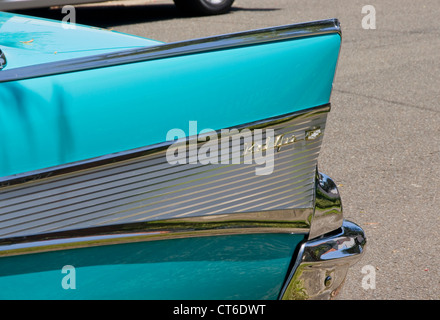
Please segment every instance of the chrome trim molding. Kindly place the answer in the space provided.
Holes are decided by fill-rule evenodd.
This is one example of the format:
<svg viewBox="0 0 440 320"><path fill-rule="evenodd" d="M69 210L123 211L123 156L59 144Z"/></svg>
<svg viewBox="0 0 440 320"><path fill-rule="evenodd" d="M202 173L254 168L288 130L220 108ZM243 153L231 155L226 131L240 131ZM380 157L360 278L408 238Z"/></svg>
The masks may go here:
<svg viewBox="0 0 440 320"><path fill-rule="evenodd" d="M285 300L299 300L332 299L338 294L344 282L348 268L359 261L363 255L366 243L366 238L363 230L357 225L348 221L344 221L342 227L337 231L327 235L322 238L305 242L301 247L294 265L280 295L280 299Z"/></svg>
<svg viewBox="0 0 440 320"><path fill-rule="evenodd" d="M4 70L0 75L0 82L6 82L46 76L113 66L159 59L218 50L222 50L285 40L329 34L341 34L340 22L336 19L323 20L268 28L190 40L142 48L130 49L112 53L91 56L41 64L33 66L22 67L9 70Z"/></svg>
<svg viewBox="0 0 440 320"><path fill-rule="evenodd" d="M106 155L99 157L38 170L0 177L0 195L3 188L26 183L33 183L39 180L50 178L80 171L99 167L146 156L165 151L175 141L168 141L139 148ZM330 112L331 106L329 103L324 105L315 107L295 112L235 126L232 128L224 128L228 130L235 129L239 130L246 129L252 130L257 129L267 128L275 126L281 126L288 122L313 120L310 117L323 117L322 121L325 123L327 113ZM312 130L304 130L303 136L296 140L309 141L315 140L319 142L319 139L310 139L306 137L307 133L313 131L313 124L310 123ZM324 131L324 127L319 127L320 134L317 138L321 137ZM188 143L195 141L198 137L189 137ZM221 137L221 130L216 130L218 137Z"/></svg>
<svg viewBox="0 0 440 320"><path fill-rule="evenodd" d="M279 210L260 212L250 212L243 214L227 214L197 217L134 223L105 226L25 236L0 239L0 257L69 249L116 244L195 237L240 234L283 233L293 233L306 235L308 231L310 218L313 213L313 209L291 209L289 210Z"/></svg>
<svg viewBox="0 0 440 320"><path fill-rule="evenodd" d="M314 212L309 235L309 239L314 239L330 231L335 230L342 226L343 220L343 215L342 204L339 192L335 183L330 177L320 172L316 171L315 199L314 208Z"/></svg>
<svg viewBox="0 0 440 320"><path fill-rule="evenodd" d="M166 158L166 143L77 163L4 178L0 181L0 238L7 238L110 225L122 225L130 223L216 215L299 209L314 209L316 168L327 115L331 105L326 105L295 113L240 126L247 129L266 128L273 129L276 135L295 136L295 142L282 145L274 155L274 171L269 175L261 176L255 175L256 164L193 164L171 165ZM245 143L241 140L240 155L245 149ZM198 148L204 145L199 142Z"/></svg>

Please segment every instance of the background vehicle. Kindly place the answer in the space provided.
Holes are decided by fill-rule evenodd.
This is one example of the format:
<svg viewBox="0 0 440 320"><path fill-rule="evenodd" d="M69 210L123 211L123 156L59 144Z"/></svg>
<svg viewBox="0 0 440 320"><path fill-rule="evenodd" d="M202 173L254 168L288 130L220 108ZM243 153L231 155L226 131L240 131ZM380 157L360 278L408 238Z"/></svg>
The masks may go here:
<svg viewBox="0 0 440 320"><path fill-rule="evenodd" d="M178 8L187 13L192 14L208 15L225 13L229 11L234 1L235 0L174 0L174 1ZM109 1L107 0L0 0L0 10L13 10L37 8L66 5L71 5Z"/></svg>

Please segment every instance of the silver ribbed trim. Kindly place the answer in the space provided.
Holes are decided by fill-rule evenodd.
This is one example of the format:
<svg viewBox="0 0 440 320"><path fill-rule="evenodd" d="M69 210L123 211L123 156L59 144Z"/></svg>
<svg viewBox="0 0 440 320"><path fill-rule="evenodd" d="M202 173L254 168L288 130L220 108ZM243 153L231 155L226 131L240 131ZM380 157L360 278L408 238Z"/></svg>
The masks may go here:
<svg viewBox="0 0 440 320"><path fill-rule="evenodd" d="M4 186L0 188L0 238L33 235L43 233L118 224L235 213L254 212L300 208L314 208L314 187L317 159L320 149L327 113L330 109L328 105L323 107L247 125L243 127L274 129L276 135L292 133L297 137L297 142L282 147L279 151L274 153L275 161L273 173L269 175L255 175L255 169L259 164L226 164L204 165L198 164L170 165L165 158L166 149L161 145L149 149L146 154L139 151L106 156L104 163L100 157L70 166L52 168L39 173L36 177L50 177L8 185L8 180L3 179ZM307 132L319 128L322 133L313 139L306 139Z"/></svg>

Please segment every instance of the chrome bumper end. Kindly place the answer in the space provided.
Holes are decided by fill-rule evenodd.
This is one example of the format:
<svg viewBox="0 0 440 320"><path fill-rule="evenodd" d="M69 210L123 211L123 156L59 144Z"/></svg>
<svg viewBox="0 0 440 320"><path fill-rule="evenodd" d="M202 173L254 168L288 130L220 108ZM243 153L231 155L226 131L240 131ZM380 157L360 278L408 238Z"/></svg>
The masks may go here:
<svg viewBox="0 0 440 320"><path fill-rule="evenodd" d="M332 299L338 294L344 282L348 269L353 265L360 260L364 252L366 243L366 238L363 230L357 225L349 221L344 220L341 228L320 238L305 242L301 247L291 272L281 293L280 299L285 300L301 300Z"/></svg>

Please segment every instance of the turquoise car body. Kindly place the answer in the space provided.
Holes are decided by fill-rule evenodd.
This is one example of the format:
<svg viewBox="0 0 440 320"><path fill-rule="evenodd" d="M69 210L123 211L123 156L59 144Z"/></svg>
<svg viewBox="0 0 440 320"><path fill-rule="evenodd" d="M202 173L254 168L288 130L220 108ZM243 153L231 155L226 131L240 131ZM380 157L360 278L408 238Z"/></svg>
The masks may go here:
<svg viewBox="0 0 440 320"><path fill-rule="evenodd" d="M0 175L5 176L77 161L162 142L169 128L188 128L188 121L196 120L200 128L222 129L330 103L329 100L341 42L340 34L332 34L322 37L314 37L268 45L264 44L230 50L210 52L113 67L4 83L0 88L2 120L0 128L4 143L0 151L2 162ZM114 52L124 49L158 45L155 41L124 35L117 33L78 26L76 30L63 29L62 24L40 19L29 23L11 15L9 20L4 18L0 31L6 34L6 40L0 47L8 55L8 64L5 70L47 62L81 57L93 54ZM67 123L60 123L60 117L65 118ZM277 79L272 78L273 73L277 74ZM284 70L293 70L294 74Z"/></svg>
<svg viewBox="0 0 440 320"><path fill-rule="evenodd" d="M107 63L128 54L135 56L159 50L167 45L159 41L78 25L73 30L58 22L0 12L0 48L6 58L6 64L0 72L0 243L0 299L281 299L301 262L300 253L307 241L314 240L308 231L294 232L261 232L181 236L172 239L167 237L170 233L159 228L128 234L131 241L119 243L116 237L103 233L91 235L81 233L82 227L43 228L51 223L38 220L43 208L32 211L36 204L25 208L14 198L9 198L10 188L26 188L36 180L50 179L46 168L69 168L79 163L83 165L131 150L163 143L170 128L180 128L190 136L189 122L196 121L198 129L209 128L215 131L301 112L329 104L341 41L341 32L322 32L305 36L267 41L254 36L251 44L186 51L182 53L120 63ZM98 64L71 71L70 66L92 57L99 57ZM52 236L70 231L68 239L76 239L74 247L69 247L70 240L61 241ZM195 40L195 44L223 41L222 37L205 40ZM43 201L63 201L62 192ZM62 282L76 281L77 286L66 289ZM50 66L66 68L64 72L50 72ZM362 254L364 241L360 240L356 247ZM183 42L175 44L174 48L189 47ZM150 235L159 241L144 241ZM64 266L73 266L74 274ZM314 209L313 204L302 209ZM340 220L338 230L344 227Z"/></svg>

